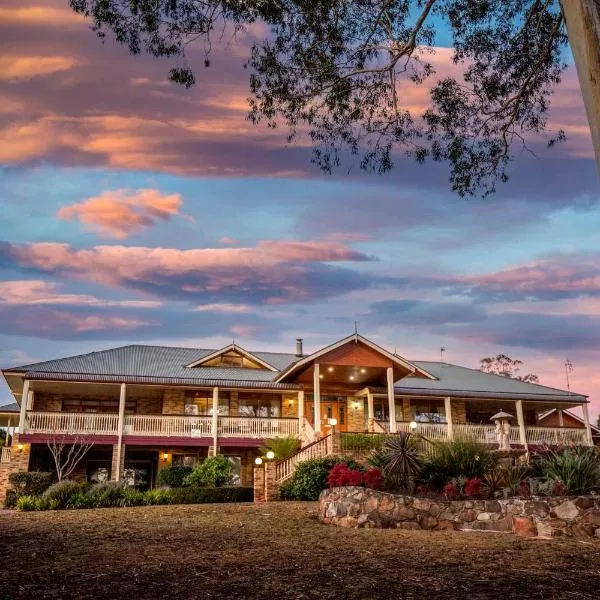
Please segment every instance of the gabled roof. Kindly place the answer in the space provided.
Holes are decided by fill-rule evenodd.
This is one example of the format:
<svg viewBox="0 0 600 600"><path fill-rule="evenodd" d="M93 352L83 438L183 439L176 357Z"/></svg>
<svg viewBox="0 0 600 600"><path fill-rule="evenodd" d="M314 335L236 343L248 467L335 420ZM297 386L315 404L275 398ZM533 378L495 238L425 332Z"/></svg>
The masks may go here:
<svg viewBox="0 0 600 600"><path fill-rule="evenodd" d="M256 354L251 353L240 346L233 343L219 350L217 350L185 366L188 368L196 368L224 354L234 351L240 354L249 360L254 362L262 366L266 369L272 371L279 371L277 369L261 358Z"/></svg>
<svg viewBox="0 0 600 600"><path fill-rule="evenodd" d="M11 414L20 413L20 407L18 403L15 402L3 405L0 406L0 414Z"/></svg>
<svg viewBox="0 0 600 600"><path fill-rule="evenodd" d="M376 352L384 356L396 364L414 374L418 374L427 379L435 379L435 377L423 369L400 356L389 352L361 335L355 333L298 360L292 364L277 377L276 381L280 382L285 378L319 358L351 342L361 342Z"/></svg>
<svg viewBox="0 0 600 600"><path fill-rule="evenodd" d="M577 415L568 410L563 410L563 413L576 420L583 425L586 425L583 419ZM542 421L552 414L556 412L557 408L553 408L543 413L538 416L538 421ZM590 423L591 430L595 433L600 434L600 429L596 426Z"/></svg>

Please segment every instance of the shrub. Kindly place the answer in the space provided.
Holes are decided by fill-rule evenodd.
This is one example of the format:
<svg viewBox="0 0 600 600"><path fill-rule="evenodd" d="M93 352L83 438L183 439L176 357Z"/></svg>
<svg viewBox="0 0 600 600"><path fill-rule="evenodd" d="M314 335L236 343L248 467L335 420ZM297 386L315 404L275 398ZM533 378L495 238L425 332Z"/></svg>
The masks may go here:
<svg viewBox="0 0 600 600"><path fill-rule="evenodd" d="M171 500L171 504L191 504L214 503L243 502L253 502L253 488L249 487L233 486L222 486L215 488L203 488L193 487L173 488L169 490Z"/></svg>
<svg viewBox="0 0 600 600"><path fill-rule="evenodd" d="M458 498L460 494L460 490L458 485L455 482L451 481L445 484L443 488L443 494L448 500L452 500Z"/></svg>
<svg viewBox="0 0 600 600"><path fill-rule="evenodd" d="M9 475L8 480L18 497L24 495L39 496L52 484L53 474L48 472L16 472Z"/></svg>
<svg viewBox="0 0 600 600"><path fill-rule="evenodd" d="M72 494L67 504L66 508L71 509L78 509L93 508L89 498L86 493L82 490L81 490Z"/></svg>
<svg viewBox="0 0 600 600"><path fill-rule="evenodd" d="M169 489L156 489L145 492L144 502L148 505L159 505L170 504L172 500L171 490L175 488L171 488Z"/></svg>
<svg viewBox="0 0 600 600"><path fill-rule="evenodd" d="M521 485L531 476L532 471L529 465L522 463L513 464L509 463L501 465L498 469L500 473L503 487L508 489L512 492L521 495L520 492Z"/></svg>
<svg viewBox="0 0 600 600"><path fill-rule="evenodd" d="M327 488L327 479L330 471L336 464L345 463L349 469L361 470L360 465L351 459L339 457L327 456L321 458L311 459L300 463L290 480L283 486L283 490L280 489L280 498L288 500L317 500L321 491Z"/></svg>
<svg viewBox="0 0 600 600"><path fill-rule="evenodd" d="M233 465L229 459L221 454L216 456L207 458L188 475L184 478L184 485L200 487L218 487L223 486L230 482L233 470Z"/></svg>
<svg viewBox="0 0 600 600"><path fill-rule="evenodd" d="M561 450L552 451L539 459L539 468L542 475L546 479L561 483L567 495L585 494L597 488L600 482L600 466L596 449L592 447L578 446L580 447L568 447Z"/></svg>
<svg viewBox="0 0 600 600"><path fill-rule="evenodd" d="M382 472L389 485L403 490L412 491L414 485L414 481L421 469L421 462L415 447L413 436L409 433L402 432L396 436L391 437L387 439L380 452L380 457L382 464Z"/></svg>
<svg viewBox="0 0 600 600"><path fill-rule="evenodd" d="M270 450L274 452L276 460L285 460L297 452L300 447L300 440L294 436L287 436L285 437L269 439L265 440L265 444L260 448L260 452L264 454Z"/></svg>
<svg viewBox="0 0 600 600"><path fill-rule="evenodd" d="M16 494L15 490L10 489L8 490L7 490L4 504L5 508L15 508L18 497L17 492Z"/></svg>
<svg viewBox="0 0 600 600"><path fill-rule="evenodd" d="M140 506L146 504L146 496L144 492L136 489L125 488L122 493L121 497L119 501L119 506L126 507L136 506Z"/></svg>
<svg viewBox="0 0 600 600"><path fill-rule="evenodd" d="M357 451L357 452L370 450L377 451L381 449L387 439L382 435L348 432L342 432L340 435L341 450L349 452Z"/></svg>
<svg viewBox="0 0 600 600"><path fill-rule="evenodd" d="M30 495L24 495L19 497L16 501L16 506L17 510L25 512L28 511L34 511L38 509L38 505L37 500L34 496Z"/></svg>
<svg viewBox="0 0 600 600"><path fill-rule="evenodd" d="M53 509L62 509L67 508L73 496L81 492L83 488L79 483L69 480L63 480L53 484L42 494L42 498L49 506L52 505Z"/></svg>
<svg viewBox="0 0 600 600"><path fill-rule="evenodd" d="M169 487L182 487L185 479L193 470L191 467L182 465L175 465L173 466L165 467L158 472L157 481L158 485Z"/></svg>
<svg viewBox="0 0 600 600"><path fill-rule="evenodd" d="M466 481L464 488L464 494L468 497L476 497L480 496L482 488L482 481L479 477L475 477Z"/></svg>
<svg viewBox="0 0 600 600"><path fill-rule="evenodd" d="M350 469L346 463L340 463L333 466L328 474L327 481L328 487L359 486L363 481L363 473L358 470Z"/></svg>
<svg viewBox="0 0 600 600"><path fill-rule="evenodd" d="M125 492L128 491L121 482L104 482L91 487L87 493L87 499L90 507L95 508L113 507L120 506L126 495Z"/></svg>
<svg viewBox="0 0 600 600"><path fill-rule="evenodd" d="M380 469L376 468L371 468L364 473L363 477L363 481L366 487L373 489L377 489L381 488L383 481L383 477Z"/></svg>
<svg viewBox="0 0 600 600"><path fill-rule="evenodd" d="M434 444L434 454L426 459L421 470L421 479L433 489L439 491L448 482L455 478L462 477L468 479L475 477L483 478L484 474L494 468L498 458L483 446L473 441L456 439L452 441Z"/></svg>

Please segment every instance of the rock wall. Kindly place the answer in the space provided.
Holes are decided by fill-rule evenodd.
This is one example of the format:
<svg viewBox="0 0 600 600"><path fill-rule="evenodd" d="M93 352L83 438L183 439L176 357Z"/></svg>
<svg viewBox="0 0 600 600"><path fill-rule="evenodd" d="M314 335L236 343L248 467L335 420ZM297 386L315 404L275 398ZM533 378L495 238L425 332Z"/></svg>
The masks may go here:
<svg viewBox="0 0 600 600"><path fill-rule="evenodd" d="M319 518L324 523L353 528L363 527L438 530L448 529L511 532L523 537L551 537L560 536L583 537L600 537L600 496L591 496L547 498L538 497L526 499L441 501L414 497L394 495L360 487L342 487L322 491L319 501Z"/></svg>

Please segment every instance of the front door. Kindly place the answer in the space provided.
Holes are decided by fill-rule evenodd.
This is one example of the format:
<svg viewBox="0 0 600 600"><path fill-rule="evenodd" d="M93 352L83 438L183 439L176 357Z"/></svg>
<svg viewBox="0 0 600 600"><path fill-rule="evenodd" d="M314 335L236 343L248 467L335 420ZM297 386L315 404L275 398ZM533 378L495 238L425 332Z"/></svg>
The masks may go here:
<svg viewBox="0 0 600 600"><path fill-rule="evenodd" d="M330 397L322 396L320 406L321 431L327 434L330 430L329 419L333 418L337 419L336 430L341 431L347 431L347 401L345 397L335 397L335 401ZM314 405L312 399L305 401L305 415L309 422L314 426Z"/></svg>

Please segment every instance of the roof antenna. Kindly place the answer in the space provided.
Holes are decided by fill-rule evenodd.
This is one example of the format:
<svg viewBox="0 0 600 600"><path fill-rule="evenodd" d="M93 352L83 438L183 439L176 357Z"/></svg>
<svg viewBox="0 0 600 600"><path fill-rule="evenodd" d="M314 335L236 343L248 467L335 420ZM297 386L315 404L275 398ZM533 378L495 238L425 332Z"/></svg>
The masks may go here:
<svg viewBox="0 0 600 600"><path fill-rule="evenodd" d="M446 350L446 348L445 347L441 347L440 350L440 359L443 364L444 362L444 354Z"/></svg>
<svg viewBox="0 0 600 600"><path fill-rule="evenodd" d="M564 365L565 367L565 371L566 377L567 387L569 394L571 393L570 386L570 382L569 373L572 373L574 369L572 363L568 357L566 357Z"/></svg>
<svg viewBox="0 0 600 600"><path fill-rule="evenodd" d="M235 347L235 337L233 337L232 340L232 345L234 349Z"/></svg>
<svg viewBox="0 0 600 600"><path fill-rule="evenodd" d="M355 341L358 341L358 333L357 322L355 319L354 323L354 327L355 331L354 336L355 334Z"/></svg>

